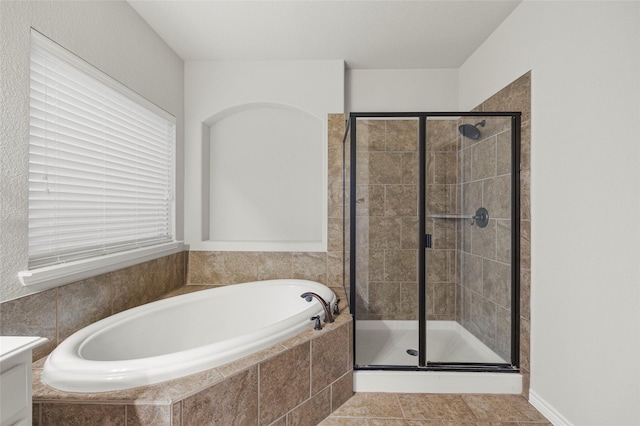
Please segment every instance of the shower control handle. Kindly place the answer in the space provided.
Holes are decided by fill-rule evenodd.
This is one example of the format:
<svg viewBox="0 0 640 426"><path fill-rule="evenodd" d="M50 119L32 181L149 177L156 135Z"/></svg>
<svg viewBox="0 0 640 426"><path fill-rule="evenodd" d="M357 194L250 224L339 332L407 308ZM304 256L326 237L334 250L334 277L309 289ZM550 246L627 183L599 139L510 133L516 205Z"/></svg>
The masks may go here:
<svg viewBox="0 0 640 426"><path fill-rule="evenodd" d="M486 227L489 221L489 214L486 208L482 207L480 207L472 217L471 225L476 225L480 228L482 228Z"/></svg>

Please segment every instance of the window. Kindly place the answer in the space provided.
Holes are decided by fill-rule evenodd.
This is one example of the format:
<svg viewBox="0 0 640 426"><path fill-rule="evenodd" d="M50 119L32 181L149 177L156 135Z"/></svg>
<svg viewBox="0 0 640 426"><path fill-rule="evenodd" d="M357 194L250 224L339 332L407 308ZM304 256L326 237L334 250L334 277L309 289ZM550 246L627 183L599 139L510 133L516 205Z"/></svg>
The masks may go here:
<svg viewBox="0 0 640 426"><path fill-rule="evenodd" d="M114 254L123 253L130 259L132 251L174 243L174 177L175 123L173 117L81 60L40 34L32 31L30 109L29 174L29 270L55 270L67 265L98 258L112 259ZM20 277L30 277L33 273L23 272Z"/></svg>

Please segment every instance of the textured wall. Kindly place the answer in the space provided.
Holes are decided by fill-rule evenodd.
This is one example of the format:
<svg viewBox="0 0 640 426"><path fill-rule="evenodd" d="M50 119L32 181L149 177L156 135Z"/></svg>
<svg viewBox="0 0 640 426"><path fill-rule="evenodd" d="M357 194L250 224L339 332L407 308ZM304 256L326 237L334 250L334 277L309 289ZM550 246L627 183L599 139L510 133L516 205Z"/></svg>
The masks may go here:
<svg viewBox="0 0 640 426"><path fill-rule="evenodd" d="M177 188L182 187L183 81L183 62L157 35L125 1L58 1L54 2L2 1L0 5L0 106L0 131L1 139L0 162L0 234L2 238L0 249L0 302L28 294L29 290L23 287L17 279L17 272L27 269L28 183L29 101L29 72L30 28L32 27L177 117ZM181 191L177 191L177 228L179 239L182 232Z"/></svg>

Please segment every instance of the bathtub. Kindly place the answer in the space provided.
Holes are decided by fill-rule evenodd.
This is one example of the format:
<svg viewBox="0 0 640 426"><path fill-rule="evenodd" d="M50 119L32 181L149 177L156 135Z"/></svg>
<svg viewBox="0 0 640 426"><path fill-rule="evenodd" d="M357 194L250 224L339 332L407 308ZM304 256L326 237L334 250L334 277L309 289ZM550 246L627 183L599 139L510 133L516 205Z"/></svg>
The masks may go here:
<svg viewBox="0 0 640 426"><path fill-rule="evenodd" d="M313 281L287 279L254 282L215 288L182 295L147 304L116 314L85 327L64 340L50 355L45 362L41 380L49 386L68 392L101 392L127 389L157 383L210 369L266 348L295 335L314 324L310 317L320 315L324 320L324 310L316 299L308 301L299 296L305 292L317 293L333 306L336 302L336 296L328 287Z"/></svg>

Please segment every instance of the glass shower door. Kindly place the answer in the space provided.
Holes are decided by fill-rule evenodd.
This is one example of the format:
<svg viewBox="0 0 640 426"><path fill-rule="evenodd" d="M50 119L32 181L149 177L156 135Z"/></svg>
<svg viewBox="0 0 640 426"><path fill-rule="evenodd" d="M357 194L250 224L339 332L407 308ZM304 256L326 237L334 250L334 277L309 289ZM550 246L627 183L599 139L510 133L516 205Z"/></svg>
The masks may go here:
<svg viewBox="0 0 640 426"><path fill-rule="evenodd" d="M418 272L418 120L387 117L368 117L357 119L351 130L356 132L352 163L355 167L355 262L356 331L356 364L364 366L384 365L405 366L416 366L418 362Z"/></svg>
<svg viewBox="0 0 640 426"><path fill-rule="evenodd" d="M490 364L511 363L512 337L512 294L513 270L512 249L514 180L513 175L513 137L511 116L476 116L434 117L427 121L427 183L426 228L432 236L433 245L426 250L427 284L427 339L428 343L427 358L428 363L457 364Z"/></svg>
<svg viewBox="0 0 640 426"><path fill-rule="evenodd" d="M355 365L357 369L486 370L518 366L519 270L519 152L520 115L516 113L409 113L351 113L349 207L351 308L355 316Z"/></svg>

